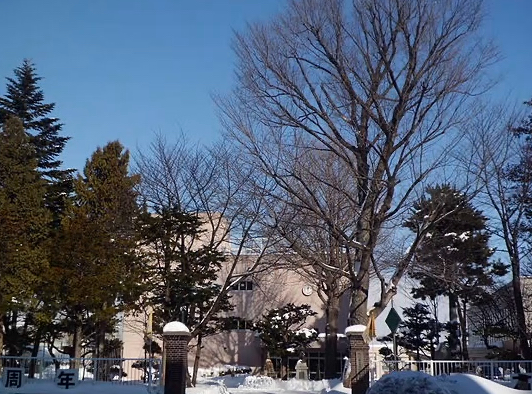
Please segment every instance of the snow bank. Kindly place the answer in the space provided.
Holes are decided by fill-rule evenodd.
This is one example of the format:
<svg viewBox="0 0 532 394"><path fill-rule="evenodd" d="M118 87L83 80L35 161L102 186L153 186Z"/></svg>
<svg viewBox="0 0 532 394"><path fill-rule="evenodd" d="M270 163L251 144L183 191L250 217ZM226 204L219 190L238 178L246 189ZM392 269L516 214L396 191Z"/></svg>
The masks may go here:
<svg viewBox="0 0 532 394"><path fill-rule="evenodd" d="M381 378L368 390L368 394L447 394L456 394L447 388L443 381L446 377L434 377L421 372L403 371L405 372L393 372Z"/></svg>
<svg viewBox="0 0 532 394"><path fill-rule="evenodd" d="M454 381L453 389L455 390L457 394L521 394L530 393L530 391L524 390L517 390L512 388L506 387L501 384L495 382L472 374L452 374L449 379ZM513 381L512 385L516 383Z"/></svg>
<svg viewBox="0 0 532 394"><path fill-rule="evenodd" d="M391 373L382 377L368 390L367 394L524 394L531 391L516 390L475 375L461 374L434 377L422 372L404 371ZM207 379L196 387L186 389L186 394L228 394L256 392L284 392L288 394L296 393L331 394L350 394L352 389L344 388L340 380L330 381L310 381L293 379L286 381L281 381L263 376L244 376ZM161 387L155 387L148 391L148 387L143 385L131 385L108 382L80 382L77 387L68 389L69 394L162 394ZM0 387L0 394L8 392L14 394L58 394L65 389L59 389L52 381L43 381L24 385L19 389L11 389L7 392L4 387Z"/></svg>
<svg viewBox="0 0 532 394"><path fill-rule="evenodd" d="M451 376L445 375L434 377L422 372L404 371L402 372L393 372L381 378L368 390L367 394L473 394L523 394L528 392L506 387L500 384L478 376L470 374L452 374Z"/></svg>
<svg viewBox="0 0 532 394"><path fill-rule="evenodd" d="M325 381L313 381L307 380L291 379L284 381L280 380L276 380L270 377L258 375L260 376L247 376L243 384L237 388L245 391L251 389L259 391L266 390L293 391L320 392L330 385Z"/></svg>
<svg viewBox="0 0 532 394"><path fill-rule="evenodd" d="M147 386L143 385L131 385L108 382L78 382L75 387L69 387L68 390L59 387L52 381L37 381L26 384L19 388L12 388L6 389L2 386L0 389L0 393L7 393L14 394L18 393L29 394L57 394L62 392L76 394L149 394Z"/></svg>

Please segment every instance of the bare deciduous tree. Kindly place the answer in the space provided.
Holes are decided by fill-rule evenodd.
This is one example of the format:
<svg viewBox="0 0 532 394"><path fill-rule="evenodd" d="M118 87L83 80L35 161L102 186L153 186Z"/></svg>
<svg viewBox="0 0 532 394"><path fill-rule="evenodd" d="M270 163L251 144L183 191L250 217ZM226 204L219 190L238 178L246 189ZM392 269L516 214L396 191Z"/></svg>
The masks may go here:
<svg viewBox="0 0 532 394"><path fill-rule="evenodd" d="M515 305L513 298L513 291L511 286L502 286L490 294L486 294L481 303L472 307L468 317L468 323L470 332L479 336L482 340L487 349L493 349L498 347L493 340L499 340L512 339L515 343L519 338L519 331L517 327L516 317L517 315Z"/></svg>
<svg viewBox="0 0 532 394"><path fill-rule="evenodd" d="M331 225L323 220L323 216L299 208L299 203L293 195L284 193L282 199L275 193L270 195L268 216L265 221L270 230L283 239L283 261L289 265L288 269L296 271L317 289L317 294L323 303L325 312L325 378L330 379L336 378L337 370L337 336L339 328L340 308L341 298L349 288L350 269L353 265L353 254L348 246L343 246L330 232ZM305 163L302 169L292 168L299 175L300 183L292 183L295 189L302 183L315 195L323 198L322 208L327 211L327 217L335 222L333 227L347 233L354 227L355 221L351 214L348 191L354 184L349 178L351 173L340 164L337 156L325 151L303 150L299 161L293 161L295 166Z"/></svg>
<svg viewBox="0 0 532 394"><path fill-rule="evenodd" d="M526 181L517 184L509 179L509 171L511 166L519 163L524 152L521 148L523 141L511 132L521 117L518 113L507 106L484 106L484 110L470 121L468 131L469 149L464 150L467 156L464 161L470 174L474 176L474 180L479 183L480 192L478 198L487 207L484 211L490 220L490 226L494 234L499 240L500 250L506 254L511 267L513 298L515 305L517 329L518 329L522 356L528 359L532 356L529 344L529 333L526 322L526 315L523 305L522 283L521 276L530 264L530 248L528 234L524 231L526 219L526 199L518 196L532 196L532 176ZM523 173L531 169L522 168Z"/></svg>
<svg viewBox="0 0 532 394"><path fill-rule="evenodd" d="M454 130L466 119L469 97L483 92L489 85L484 78L485 69L498 57L492 45L480 39L477 34L482 18L481 0L359 0L350 2L339 0L304 0L290 2L288 9L271 22L250 25L245 33L236 35L234 46L237 57L237 85L231 97L218 99L223 121L231 137L248 155L249 159L277 185L270 193L304 213L315 215L340 245L350 248L353 254L350 268L351 299L350 322L366 324L370 270L374 269L381 284L381 296L374 312L380 313L395 293L397 285L408 266L417 243L422 241L427 226L421 227L408 253L396 262L393 272L388 275L378 269L374 256L381 230L391 221L399 222L415 190L442 161L454 139ZM309 187L309 178L328 187L327 180L314 173L312 165L307 168L309 150L335 155L347 181L340 191L345 198L345 208L353 220L348 228L339 227L327 207L327 197L320 188Z"/></svg>
<svg viewBox="0 0 532 394"><path fill-rule="evenodd" d="M264 214L264 196L268 183L254 182L252 189L248 186L254 170L239 159L238 153L221 144L208 149L191 146L183 136L174 143L169 142L159 135L151 145L149 151L140 151L136 158L136 171L142 175L141 194L149 211L154 212L163 209L174 209L191 214L197 214L203 225L205 231L194 241L225 254L226 260L220 274L221 290L214 300L210 308L191 329L191 336L198 342L192 384L195 384L201 350L202 333L223 302L225 296L232 286L272 264L278 257L272 252L277 250L275 246L277 240L268 236L261 230Z"/></svg>

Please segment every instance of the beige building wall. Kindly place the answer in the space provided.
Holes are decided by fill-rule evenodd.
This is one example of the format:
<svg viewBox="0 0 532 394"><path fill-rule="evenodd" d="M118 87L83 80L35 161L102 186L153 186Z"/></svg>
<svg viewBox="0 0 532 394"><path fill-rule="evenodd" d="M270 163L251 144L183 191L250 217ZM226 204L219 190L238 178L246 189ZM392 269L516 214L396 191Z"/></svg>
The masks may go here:
<svg viewBox="0 0 532 394"><path fill-rule="evenodd" d="M133 358L137 359L146 357L143 349L147 319L147 315L143 313L139 315L126 315L123 320L122 327L121 339L123 343L123 347L122 358Z"/></svg>
<svg viewBox="0 0 532 394"><path fill-rule="evenodd" d="M315 317L308 318L305 327L310 328L315 328L322 333L325 329L325 316L323 304L317 294L315 286L308 282L298 274L286 269L273 270L273 269L250 278L253 282L253 290L235 290L231 291L234 310L228 315L241 317L250 320L256 320L269 310L291 303L298 305L309 304L314 311L318 313ZM261 345L260 340L252 330L234 330L213 335L204 339L200 367L207 368L223 364L233 364L260 367L263 362L264 355ZM348 310L344 307L340 317L339 328L340 334L345 331ZM313 292L309 295L302 294L304 286L310 286ZM189 356L193 357L193 351Z"/></svg>
<svg viewBox="0 0 532 394"><path fill-rule="evenodd" d="M316 286L308 282L300 275L288 269L277 269L273 267L244 280L252 282L252 290L231 290L231 301L235 309L226 315L244 318L248 320L256 320L269 310L293 303L297 305L308 304L318 314L314 317L308 318L305 327L317 329L322 334L325 330L325 313L323 303L317 294ZM226 364L256 367L262 366L264 355L260 341L255 332L247 329L222 332L203 339L200 363L200 368L209 368ZM144 334L148 315L141 314L136 316L130 315L125 317L123 322L122 339L124 344L123 351L123 358L144 358ZM348 308L348 299L342 301L339 323L339 333L343 333L346 327ZM235 272L240 273L246 270L254 262L255 256L243 256ZM190 366L194 361L196 343L192 340L189 355ZM225 273L221 274L220 283L224 278ZM229 269L230 264L226 264L225 270ZM311 293L307 292L310 287ZM305 295L303 290L305 286Z"/></svg>
<svg viewBox="0 0 532 394"><path fill-rule="evenodd" d="M231 290L233 309L228 315L254 320L271 309L280 307L290 303L299 304L309 304L314 311L318 313L316 317L308 318L306 328L316 328L322 334L325 329L325 315L323 303L318 296L315 284L309 283L300 275L290 269L279 269L279 263L276 256L268 256L268 265L263 265L262 271L244 280L253 282L253 290ZM201 367L205 368L228 364L257 367L262 365L264 355L259 340L252 330L232 330L204 338L201 359ZM218 281L222 285L229 274L233 276L244 273L253 267L257 257L253 255L239 256L235 267L234 258L231 254L231 241L227 223L220 215L202 215L204 231L193 246L216 242L220 250L227 254L227 260L222 268ZM127 314L122 320L121 339L123 343L123 358L144 358L145 354L143 349L148 313ZM342 304L339 322L339 333L344 333L347 320L348 302L346 298ZM190 363L192 363L195 353L194 342L191 342ZM305 285L311 292L302 292Z"/></svg>
<svg viewBox="0 0 532 394"><path fill-rule="evenodd" d="M145 342L147 322L148 320L148 311L144 311L133 314L128 314L122 319L120 337L123 343L123 348L122 357L127 358L145 358L145 353L143 347ZM229 254L231 249L230 240L227 223L221 215L217 213L210 214L200 213L199 218L203 223L201 227L202 231L198 238L191 242L191 248L194 249L209 244L216 245L221 252ZM161 343L161 339L156 337L153 339Z"/></svg>

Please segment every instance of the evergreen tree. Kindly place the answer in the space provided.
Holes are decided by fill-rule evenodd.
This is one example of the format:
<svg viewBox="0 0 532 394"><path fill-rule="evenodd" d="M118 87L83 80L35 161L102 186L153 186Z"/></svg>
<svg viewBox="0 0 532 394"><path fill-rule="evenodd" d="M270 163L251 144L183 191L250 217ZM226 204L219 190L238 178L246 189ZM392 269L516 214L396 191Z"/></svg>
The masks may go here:
<svg viewBox="0 0 532 394"><path fill-rule="evenodd" d="M472 206L465 195L447 185L427 188L428 197L422 199L414 205L414 213L405 225L414 231L420 226L426 216L432 214L436 209L440 212L442 219L436 222L423 243L415 253L415 264L410 275L418 281L418 286L412 290L414 297L424 299L429 298L433 299L441 295L448 296L450 307L450 321L459 323L460 332L450 332L451 343L458 343L458 337L461 333L461 356L467 359L467 330L466 317L468 305L482 295L485 289L493 285L495 278L506 274L506 266L498 262L489 261L494 251L488 247L489 236L486 230L486 219L481 212Z"/></svg>
<svg viewBox="0 0 532 394"><path fill-rule="evenodd" d="M0 302L0 352L3 347L3 332L12 338L7 342L9 354L18 354L26 343L16 338L18 333L17 322L18 313L27 306L28 301L32 299L41 282L40 274L47 269L48 257L47 243L51 219L50 213L44 205L45 183L41 180L33 150L20 119L11 117L4 122L0 138Z"/></svg>
<svg viewBox="0 0 532 394"><path fill-rule="evenodd" d="M399 332L397 339L399 345L408 350L415 352L417 361L421 361L421 355L428 355L432 358L434 358L435 349L439 341L439 334L441 330L440 324L433 318L431 313L426 305L417 302L413 307L403 309L403 322L401 323Z"/></svg>
<svg viewBox="0 0 532 394"><path fill-rule="evenodd" d="M69 138L60 136L62 126L57 119L50 116L54 109L55 103L44 103L44 95L38 84L41 79L36 72L34 65L28 60L24 60L23 64L14 70L14 78L7 78L6 95L0 98L0 125L6 123L9 118L15 116L21 120L26 134L32 147L32 154L35 159L42 179L46 180L46 188L45 199L47 208L53 212L53 220L49 225L56 230L60 223L60 218L72 189L72 171L60 170L61 162L58 158ZM12 310L11 325L12 329L7 331L15 333L21 337L33 336L33 345L32 356L37 356L42 335L48 330L55 311L50 295L53 289L46 287L51 283L49 277L39 289L31 305L25 305L25 311L23 315L16 310ZM24 322L17 322L18 316L24 317ZM29 369L32 377L34 364ZM49 270L41 275L50 275ZM22 331L16 327L21 325Z"/></svg>
<svg viewBox="0 0 532 394"><path fill-rule="evenodd" d="M75 338L74 353L78 357L81 351L79 347L84 329L90 328L95 339L94 344L96 356L104 354L105 334L113 331L117 314L128 309L138 298L140 277L139 260L136 250L137 246L137 238L135 221L139 214L135 189L139 181L139 176L128 174L129 154L117 140L97 149L86 163L83 174L78 176L74 183L75 195L74 203L70 206L62 223L61 233L56 242L57 253L56 270L61 279L60 283L64 313L68 317L65 323Z"/></svg>
<svg viewBox="0 0 532 394"><path fill-rule="evenodd" d="M160 208L157 213L144 212L140 217L141 231L147 264L146 270L149 293L146 298L154 309L154 323L156 331L161 332L163 326L166 322L177 320L182 322L193 330L200 321L204 312L212 306L212 302L220 290L220 285L216 282L225 257L211 246L202 244L201 236L205 231L201 228L202 222L197 215L184 212L174 208ZM229 299L227 296L222 302L219 310L229 310ZM202 332L208 335L210 330L217 329L213 327Z"/></svg>
<svg viewBox="0 0 532 394"><path fill-rule="evenodd" d="M72 170L60 170L62 163L58 158L70 137L60 136L62 125L56 118L50 116L55 107L55 103L45 103L44 94L38 83L42 78L37 74L34 64L26 58L21 66L14 69L14 78L7 78L6 95L0 98L0 124L4 123L12 116L18 117L23 123L24 129L30 138L30 142L33 147L33 153L37 160L39 169L49 184L46 196L48 206L56 213L64 208L65 198L71 191Z"/></svg>
<svg viewBox="0 0 532 394"><path fill-rule="evenodd" d="M288 374L288 357L291 355L298 355L304 351L318 336L318 332L313 329L303 328L308 317L315 316L317 313L313 311L308 304L298 305L290 303L282 307L270 310L263 315L261 319L256 322L254 326L270 357L281 357L283 370L282 378L287 380Z"/></svg>
<svg viewBox="0 0 532 394"><path fill-rule="evenodd" d="M196 354L191 384L195 384L202 345L202 339L206 336L222 330L224 321L219 315L232 309L228 294L220 298L217 304L212 304L221 291L221 286L217 281L225 256L210 244L205 244L202 235L206 232L202 228L203 224L198 215L184 212L176 208L157 207L155 212L144 211L139 220L146 260L146 286L148 291L145 296L146 301L154 310L153 319L155 332L161 333L163 325L167 322L177 320L182 322L190 328L196 341ZM208 322L201 330L196 328L214 306L215 310Z"/></svg>

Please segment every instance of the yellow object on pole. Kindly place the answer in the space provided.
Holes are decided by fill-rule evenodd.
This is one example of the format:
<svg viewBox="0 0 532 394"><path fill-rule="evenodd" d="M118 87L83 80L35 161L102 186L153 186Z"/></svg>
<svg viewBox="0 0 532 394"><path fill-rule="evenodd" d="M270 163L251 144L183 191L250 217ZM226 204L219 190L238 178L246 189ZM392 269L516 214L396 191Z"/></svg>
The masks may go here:
<svg viewBox="0 0 532 394"><path fill-rule="evenodd" d="M372 339L376 337L376 328L375 315L373 311L370 311L369 314L368 323L365 330L363 334L363 337L366 343L370 343Z"/></svg>

